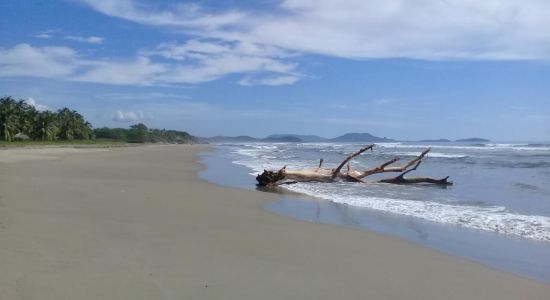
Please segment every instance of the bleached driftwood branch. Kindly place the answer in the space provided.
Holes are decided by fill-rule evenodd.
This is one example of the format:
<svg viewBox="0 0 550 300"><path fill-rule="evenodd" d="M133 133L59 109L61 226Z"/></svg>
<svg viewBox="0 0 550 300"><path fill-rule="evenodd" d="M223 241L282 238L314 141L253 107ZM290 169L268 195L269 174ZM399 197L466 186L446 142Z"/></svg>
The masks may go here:
<svg viewBox="0 0 550 300"><path fill-rule="evenodd" d="M287 170L285 166L279 170L275 171L264 170L264 172L256 177L259 186L274 186L287 183L304 182L326 182L328 183L337 181L356 182L364 183L363 178L374 174L390 172L401 172L399 176L373 181L381 183L402 184L427 183L442 185L451 185L452 181L448 181L448 176L441 179L437 179L429 177L404 177L404 175L417 169L423 159L431 149L429 148L425 150L415 158L400 166L388 167L393 163L397 162L400 158L394 158L376 167L361 171L353 170L350 164L351 160L368 150L372 150L375 145L371 144L364 147L346 157L335 169L322 168L323 159L320 159L319 166L316 168L297 170ZM346 164L347 167L346 173L341 171Z"/></svg>

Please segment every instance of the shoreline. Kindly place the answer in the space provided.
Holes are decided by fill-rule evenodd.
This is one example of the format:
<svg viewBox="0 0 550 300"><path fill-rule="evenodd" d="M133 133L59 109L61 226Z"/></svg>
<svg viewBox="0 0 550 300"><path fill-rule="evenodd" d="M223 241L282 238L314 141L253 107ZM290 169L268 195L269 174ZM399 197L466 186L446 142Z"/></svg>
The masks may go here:
<svg viewBox="0 0 550 300"><path fill-rule="evenodd" d="M265 205L265 209L277 215L304 221L364 230L406 241L426 248L458 257L501 271L508 272L527 279L531 279L550 284L550 243L533 240L527 238L456 226L449 226L444 223L431 222L413 217L339 203L312 195L299 193L282 187L274 189L254 188L254 177L250 174L254 170L234 162L240 158L233 155L231 149L217 145L214 150L200 155L200 162L208 167L199 172L199 176L208 182L218 185L272 194L276 196L275 200Z"/></svg>
<svg viewBox="0 0 550 300"><path fill-rule="evenodd" d="M376 298L391 299L459 299L474 298L497 299L545 299L550 293L550 285L492 269L473 262L394 238L362 230L285 218L265 210L264 206L276 197L270 194L219 186L199 178L198 173L203 166L198 162L198 153L205 150L204 146L172 145L116 148L96 152L64 153L50 159L29 160L0 164L0 270L0 295L2 299L58 299L63 298L100 299L204 299L297 299L341 298L352 299Z"/></svg>

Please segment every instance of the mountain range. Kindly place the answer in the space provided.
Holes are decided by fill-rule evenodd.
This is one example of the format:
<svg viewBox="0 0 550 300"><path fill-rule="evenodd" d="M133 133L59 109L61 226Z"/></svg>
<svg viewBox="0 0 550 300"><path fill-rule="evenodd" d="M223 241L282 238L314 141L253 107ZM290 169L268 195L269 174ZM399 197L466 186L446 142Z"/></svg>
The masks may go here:
<svg viewBox="0 0 550 300"><path fill-rule="evenodd" d="M263 138L256 138L248 136L238 136L234 137L226 136L216 136L208 138L201 138L202 141L214 143L225 142L293 142L298 143L321 142L393 142L396 140L378 137L367 133L346 133L346 134L333 138L326 138L315 135L284 134L273 134Z"/></svg>
<svg viewBox="0 0 550 300"><path fill-rule="evenodd" d="M256 138L249 136L217 136L206 138L200 138L201 142L212 143L221 143L244 142L279 142L302 143L329 142L398 142L398 140L382 137L375 136L369 133L347 133L334 138L325 138L320 136L314 135L286 134L273 134L263 138ZM456 140L456 142L489 142L489 140L478 138L470 138L468 139L464 139ZM451 142L451 140L445 139L438 139L434 140L421 140L417 142Z"/></svg>

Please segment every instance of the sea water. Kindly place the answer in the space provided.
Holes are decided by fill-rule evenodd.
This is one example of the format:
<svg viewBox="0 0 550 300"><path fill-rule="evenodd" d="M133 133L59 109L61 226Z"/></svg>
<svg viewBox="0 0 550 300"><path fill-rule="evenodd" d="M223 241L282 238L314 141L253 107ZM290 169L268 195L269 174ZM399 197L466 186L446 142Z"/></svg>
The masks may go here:
<svg viewBox="0 0 550 300"><path fill-rule="evenodd" d="M424 184L412 185L397 185L377 183L360 184L341 182L329 184L323 183L300 183L282 186L279 190L313 197L309 199L288 195L267 206L270 211L308 220L363 228L397 236L441 250L465 256L492 266L550 282L550 144L511 143L378 143L374 149L354 159L351 164L356 171L376 166L395 157L402 158L395 165L403 164L419 155L426 147L432 149L416 171L406 174L410 176L450 177L455 185L444 187ZM275 171L285 165L290 169L317 167L320 158L324 158L324 167L335 167L349 154L361 148L365 144L343 143L244 143L240 144L220 144L216 158L236 165L242 177L206 175L207 179L216 177L215 181L233 181L232 186L255 185L254 176L266 169ZM399 174L385 173L365 178L374 180Z"/></svg>

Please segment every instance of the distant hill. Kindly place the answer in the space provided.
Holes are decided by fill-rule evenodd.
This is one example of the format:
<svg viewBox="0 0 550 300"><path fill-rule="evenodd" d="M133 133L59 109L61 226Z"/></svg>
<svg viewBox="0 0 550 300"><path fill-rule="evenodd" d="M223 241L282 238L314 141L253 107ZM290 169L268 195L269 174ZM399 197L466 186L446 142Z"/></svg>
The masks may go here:
<svg viewBox="0 0 550 300"><path fill-rule="evenodd" d="M490 142L490 140L481 138L467 138L465 139L459 139L454 141L457 142L474 142L479 143Z"/></svg>
<svg viewBox="0 0 550 300"><path fill-rule="evenodd" d="M451 142L451 140L447 139L428 139L424 140L420 140L416 142L427 142L432 143L436 142L434 143L445 142Z"/></svg>
<svg viewBox="0 0 550 300"><path fill-rule="evenodd" d="M299 143L322 142L354 142L358 143L365 142L397 142L397 140L384 137L378 137L368 133L346 133L346 134L330 139L314 135L286 134L273 134L263 138L256 138L249 136L217 136L206 138L199 138L199 142L210 143L242 143L265 142L276 142ZM490 140L481 138L468 138L464 139L460 139L454 141L456 142L486 143L491 141ZM416 141L419 142L433 143L446 142L452 142L448 139L427 139Z"/></svg>
<svg viewBox="0 0 550 300"><path fill-rule="evenodd" d="M207 143L232 143L265 142L280 142L297 143L320 142L395 142L396 140L378 137L367 133L345 133L347 134L330 139L325 138L315 135L284 134L273 134L261 139L248 136L237 136L233 137L229 136L217 136L206 138L201 138L200 141Z"/></svg>
<svg viewBox="0 0 550 300"><path fill-rule="evenodd" d="M329 140L331 142L395 142L396 140L374 136L368 133L347 133L345 134Z"/></svg>
<svg viewBox="0 0 550 300"><path fill-rule="evenodd" d="M328 141L328 139L315 135L309 135L289 134L272 134L265 138L266 139L277 139L285 137L294 137L299 139L303 142L324 142Z"/></svg>

